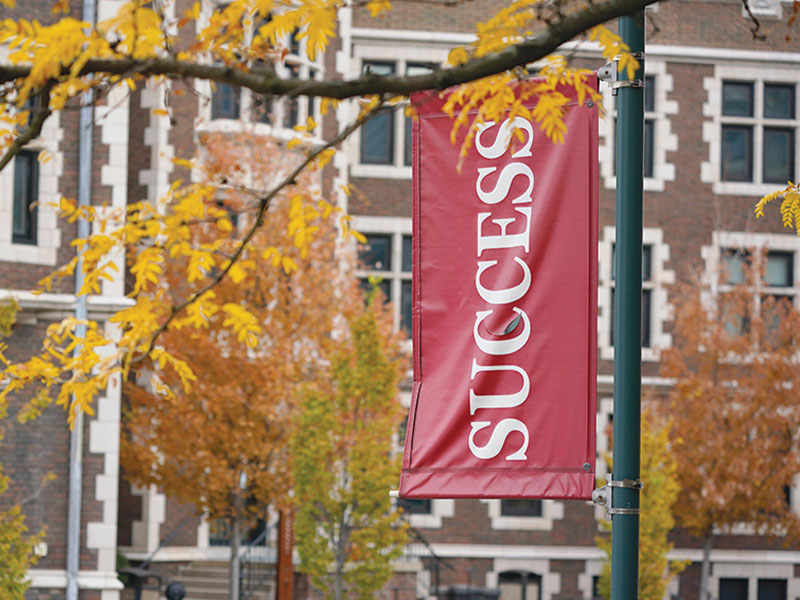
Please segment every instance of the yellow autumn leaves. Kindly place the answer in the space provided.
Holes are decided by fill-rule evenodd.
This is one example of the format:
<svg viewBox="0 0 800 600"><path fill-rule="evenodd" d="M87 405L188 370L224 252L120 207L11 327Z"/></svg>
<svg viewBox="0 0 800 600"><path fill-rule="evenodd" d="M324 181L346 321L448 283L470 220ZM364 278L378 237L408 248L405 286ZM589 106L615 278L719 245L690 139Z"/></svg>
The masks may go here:
<svg viewBox="0 0 800 600"><path fill-rule="evenodd" d="M790 228L794 228L800 237L800 185L794 183L790 181L785 188L777 190L761 198L755 207L755 213L758 218L763 217L766 205L775 200L780 199L780 212L784 226Z"/></svg>
<svg viewBox="0 0 800 600"><path fill-rule="evenodd" d="M269 264L287 277L301 269L322 222L338 218L340 234L365 241L333 205L298 185L294 175L279 189L286 217L286 244L254 243L253 237L269 208L271 195L254 192L247 203L233 206L219 204L218 185L174 181L166 194L156 201L133 203L121 208L80 207L65 198L58 209L65 220L88 219L95 232L88 238L71 242L82 258L74 258L41 281L41 291L50 291L60 279L81 273L81 296L101 294L105 285L118 281L127 264L127 305L111 316L108 332L91 321L84 323L68 319L48 329L41 351L23 362L7 364L2 376L10 383L0 393L0 404L7 395L33 385L59 388L58 402L89 411L93 397L116 375L126 378L136 361L148 361L177 374L183 386L192 384L191 368L158 346L158 335L168 329L202 332L213 318L220 319L232 338L252 349L258 346L263 326L243 304L220 300L213 289L223 280L237 285L256 275L259 264ZM24 19L0 21L0 43L8 45L8 62L29 69L16 81L15 90L0 102L0 152L5 153L28 123L30 99L41 93L49 110L61 111L87 90L124 85L132 90L145 78L136 67L112 72L89 68L100 59L142 66L167 58L180 66L222 64L234 71L255 70L255 65L284 60L291 40L302 43L308 61L317 61L336 35L342 0L235 0L205 15L198 1L186 12L167 19L157 5L145 0L121 2L117 13L93 26L65 14L50 26ZM550 140L563 141L566 100L559 86L575 87L579 99L601 100L588 83L587 71L572 68L565 59L554 57L529 70L524 67L477 80L451 93L446 107L454 117L454 140L460 127L468 128L464 144L472 143L475 125L507 114L537 120ZM548 26L544 2L516 0L476 28L476 43L450 52L451 65L490 55ZM296 139L288 143L290 155L306 159L302 166L317 172L333 159L334 149L319 143L320 123L311 118L296 128ZM601 26L588 35L602 47L605 56L621 56L620 68L636 67L618 36ZM401 103L400 97L370 97L363 102L359 119L378 107ZM378 18L392 8L390 0L367 0L366 11ZM320 99L322 116L337 107L337 100ZM197 173L201 166L194 161L176 161L176 166ZM521 89L514 84L538 72L541 78ZM69 10L65 2L54 2L54 12ZM535 95L538 103L533 110L523 105ZM181 265L181 278L174 280L175 265ZM162 76L178 78L184 75L173 71ZM154 111L169 116L163 105ZM0 0L4 6L13 6L13 0Z"/></svg>

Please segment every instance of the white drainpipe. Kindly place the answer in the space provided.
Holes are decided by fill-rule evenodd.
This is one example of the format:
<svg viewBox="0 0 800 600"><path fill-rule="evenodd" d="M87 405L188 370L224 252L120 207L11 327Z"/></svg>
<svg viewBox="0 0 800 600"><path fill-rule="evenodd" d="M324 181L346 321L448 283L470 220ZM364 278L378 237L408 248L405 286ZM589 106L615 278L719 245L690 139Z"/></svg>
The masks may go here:
<svg viewBox="0 0 800 600"><path fill-rule="evenodd" d="M70 439L70 459L67 531L66 564L67 577L66 600L78 600L78 579L80 547L83 432L83 414L77 410ZM91 173L93 105L93 95L88 91L82 98L83 105L80 110L79 127L78 206L86 206L90 204L92 178ZM75 272L75 290L76 296L75 317L79 320L86 320L88 316L86 296L77 295L83 284L83 268L82 251L78 249L78 260ZM88 23L94 23L96 10L95 0L83 0L82 19ZM78 220L78 238L87 238L89 234L89 222L83 218ZM76 331L76 335L79 339L85 337L86 327L81 324ZM74 351L79 353L79 347Z"/></svg>

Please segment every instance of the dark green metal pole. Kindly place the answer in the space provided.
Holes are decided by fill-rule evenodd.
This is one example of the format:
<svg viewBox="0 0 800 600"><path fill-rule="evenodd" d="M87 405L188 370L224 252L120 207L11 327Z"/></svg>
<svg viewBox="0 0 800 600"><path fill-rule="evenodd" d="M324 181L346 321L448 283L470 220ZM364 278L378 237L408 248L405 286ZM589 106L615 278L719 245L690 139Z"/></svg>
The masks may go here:
<svg viewBox="0 0 800 600"><path fill-rule="evenodd" d="M617 90L617 158L616 234L615 331L613 453L613 483L638 481L640 476L641 350L642 243L643 133L644 88L635 85L627 86L623 83ZM634 600L638 598L639 490L631 487L611 487L613 510L623 509L612 515L611 600ZM619 31L622 39L634 53L644 53L644 14L640 11L634 15L620 18ZM633 80L644 80L644 58ZM627 74L623 72L619 74L620 80L627 80Z"/></svg>

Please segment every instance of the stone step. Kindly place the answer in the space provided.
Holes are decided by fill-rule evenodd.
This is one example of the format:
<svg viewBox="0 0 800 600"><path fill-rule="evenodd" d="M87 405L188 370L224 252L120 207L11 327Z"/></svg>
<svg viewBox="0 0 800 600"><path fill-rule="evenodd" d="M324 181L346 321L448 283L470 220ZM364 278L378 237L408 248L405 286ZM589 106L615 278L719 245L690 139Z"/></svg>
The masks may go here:
<svg viewBox="0 0 800 600"><path fill-rule="evenodd" d="M183 584L186 590L185 600L229 600L229 564L225 562L195 562L181 567L178 576L173 579ZM274 582L268 580L263 585L263 589L253 592L246 600L274 600Z"/></svg>
<svg viewBox="0 0 800 600"><path fill-rule="evenodd" d="M187 587L184 600L229 600L229 593L227 587L223 590L200 589ZM247 600L272 600L274 597L274 587L270 584L261 590L253 592L249 596Z"/></svg>

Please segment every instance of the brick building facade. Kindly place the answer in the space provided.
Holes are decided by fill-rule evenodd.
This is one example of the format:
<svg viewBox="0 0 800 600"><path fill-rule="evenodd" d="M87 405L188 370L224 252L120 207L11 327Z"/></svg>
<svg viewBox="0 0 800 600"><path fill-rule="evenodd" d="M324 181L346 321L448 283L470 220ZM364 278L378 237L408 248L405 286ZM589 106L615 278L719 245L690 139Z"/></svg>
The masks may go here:
<svg viewBox="0 0 800 600"><path fill-rule="evenodd" d="M784 41L790 2L752 0L767 40L755 40L739 0L672 0L648 9L644 246L643 385L662 392L670 384L658 376L659 351L669 346L675 283L700 273L713 278L724 249L761 246L786 270L774 287L800 304L800 244L794 234L781 228L776 215L756 222L752 209L755 200L800 172L798 89L800 74L800 41ZM0 293L18 298L22 309L10 354L20 356L34 348L48 323L74 312L75 302L69 281L50 294L35 297L30 292L42 276L71 257L75 226L57 220L47 204L61 194L76 198L80 185L90 185L91 203L118 205L161 196L180 174L170 159L191 156L202 132L248 130L266 135L289 136L288 127L319 111L318 101L278 102L271 125L260 117L252 94L220 85L214 94L205 82L183 82L192 94L170 94L170 84L144 86L132 94L113 92L98 104L92 128L92 178L80 184L77 111L55 115L30 150L48 149L53 159L40 165L22 155L0 174L0 223ZM456 595L468 589L500 590L500 599L591 600L603 557L594 544L600 510L583 501L436 500L408 503L409 521L429 545L414 543L381 598L408 598ZM133 563L145 561L166 580L186 578L192 564L227 560L230 552L216 526L156 489L133 489L119 471L120 383L114 380L85 424L79 585L81 600L117 600L123 593L115 572L118 553ZM351 197L338 196L370 243L362 276L375 273L394 305L396 326L410 324L411 175L407 121L400 108L384 112L343 146L323 180L332 195L346 182L355 188ZM451 47L470 41L473 24L497 9L492 0L474 0L457 7L449 2L396 2L393 11L378 21L351 7L339 10L339 44L318 62L304 61L302 44L294 48L285 75L352 78L363 72L413 74L443 63ZM64 598L70 433L62 409L54 407L29 425L7 425L0 458L12 482L9 498L22 499L32 529L48 528L38 565L31 572L30 599ZM800 595L800 550L744 533L720 537L712 556L711 596L725 600L792 600ZM614 233L613 101L607 93L609 116L600 123L600 206L598 308L598 457L609 448L606 432L612 411L613 347L611 338L612 256ZM698 540L677 533L674 558L695 561L671 586L670 593L685 600L696 600L701 550ZM14 221L15 181L30 181L40 203L35 224ZM115 282L89 301L89 314L101 322L125 303L123 282ZM601 63L597 49L585 41L567 44L573 60L597 68ZM50 2L28 0L13 13L1 8L0 16L18 14L48 22ZM327 136L356 115L356 105L343 102L319 132ZM114 15L122 0L97 0L98 20ZM164 4L173 18L191 5L189 0ZM298 580L296 598L316 595L305 582ZM168 100L172 117L152 112ZM42 488L38 481L50 471L58 478ZM792 503L800 510L800 493L792 493ZM598 474L606 471L602 459L597 459ZM204 16L213 0L203 0Z"/></svg>

